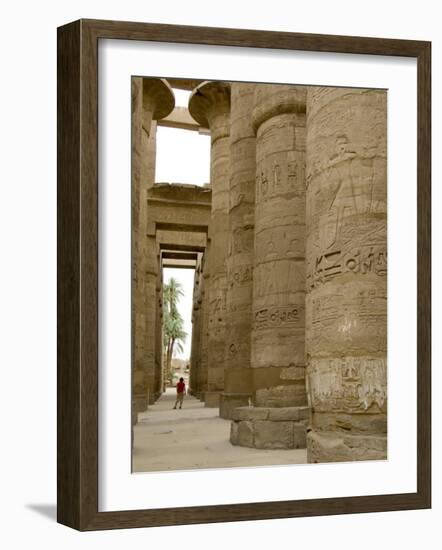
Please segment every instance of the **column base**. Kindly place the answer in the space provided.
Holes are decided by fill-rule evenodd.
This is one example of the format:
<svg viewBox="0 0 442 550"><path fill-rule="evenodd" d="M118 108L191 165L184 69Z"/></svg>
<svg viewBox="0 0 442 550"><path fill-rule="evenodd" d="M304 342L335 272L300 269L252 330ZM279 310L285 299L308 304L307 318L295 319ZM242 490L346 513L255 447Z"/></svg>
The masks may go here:
<svg viewBox="0 0 442 550"><path fill-rule="evenodd" d="M307 425L309 420L310 410L307 406L270 408L266 407L242 407L234 409L231 426L230 441L233 445L262 449L301 449L306 448Z"/></svg>
<svg viewBox="0 0 442 550"><path fill-rule="evenodd" d="M321 432L309 431L307 438L307 463L342 462L368 460L387 460L387 436L379 435L353 435L337 432Z"/></svg>
<svg viewBox="0 0 442 550"><path fill-rule="evenodd" d="M134 414L139 414L137 413L144 412L148 407L148 397L144 395L134 395L132 401L132 410Z"/></svg>
<svg viewBox="0 0 442 550"><path fill-rule="evenodd" d="M249 401L252 397L252 393L222 393L220 396L220 402L219 406L220 410L220 417L226 419L233 419L234 408L235 409L239 407L246 407L249 405Z"/></svg>
<svg viewBox="0 0 442 550"><path fill-rule="evenodd" d="M207 391L205 392L204 393L204 401L205 407L214 408L218 408L220 405L220 399L221 391L217 392Z"/></svg>

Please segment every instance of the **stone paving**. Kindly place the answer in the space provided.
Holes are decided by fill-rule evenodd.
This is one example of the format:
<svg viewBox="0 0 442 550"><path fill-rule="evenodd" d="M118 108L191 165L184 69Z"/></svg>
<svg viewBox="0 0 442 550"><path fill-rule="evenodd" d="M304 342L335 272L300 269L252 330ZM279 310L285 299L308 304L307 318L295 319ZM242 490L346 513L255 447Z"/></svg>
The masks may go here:
<svg viewBox="0 0 442 550"><path fill-rule="evenodd" d="M206 408L203 403L191 396L186 396L181 410L174 410L175 390L169 388L162 397L144 413L139 414L139 421L134 427L133 472L182 470L277 465L306 463L306 450L265 450L234 446L229 442L231 421L219 417L219 410L215 408Z"/></svg>

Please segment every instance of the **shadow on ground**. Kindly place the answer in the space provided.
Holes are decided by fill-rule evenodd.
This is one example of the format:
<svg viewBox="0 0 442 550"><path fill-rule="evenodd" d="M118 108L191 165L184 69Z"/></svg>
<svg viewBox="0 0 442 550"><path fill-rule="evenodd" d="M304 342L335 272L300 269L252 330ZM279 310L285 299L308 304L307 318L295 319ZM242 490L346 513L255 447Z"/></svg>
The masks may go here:
<svg viewBox="0 0 442 550"><path fill-rule="evenodd" d="M26 504L25 507L30 510L35 512L44 517L53 521L56 521L57 515L57 508L55 504Z"/></svg>

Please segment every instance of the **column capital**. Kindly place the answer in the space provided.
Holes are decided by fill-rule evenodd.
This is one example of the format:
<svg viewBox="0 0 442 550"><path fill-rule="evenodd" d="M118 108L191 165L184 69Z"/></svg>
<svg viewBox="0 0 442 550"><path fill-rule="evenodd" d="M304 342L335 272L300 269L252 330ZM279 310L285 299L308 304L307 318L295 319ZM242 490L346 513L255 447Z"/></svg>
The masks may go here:
<svg viewBox="0 0 442 550"><path fill-rule="evenodd" d="M143 78L143 105L144 125L147 131L150 132L150 125L152 120L159 120L169 115L173 110L175 106L175 97L172 89L168 82L164 79L152 78Z"/></svg>
<svg viewBox="0 0 442 550"><path fill-rule="evenodd" d="M302 114L306 112L307 87L303 86L272 84L260 84L255 91L253 113L252 112L253 125L255 132L263 122L278 115L298 113Z"/></svg>
<svg viewBox="0 0 442 550"><path fill-rule="evenodd" d="M212 142L221 137L227 137L230 133L229 123L230 115L230 84L226 82L205 81L194 89L190 97L188 106L191 116L203 127L210 129L212 137Z"/></svg>

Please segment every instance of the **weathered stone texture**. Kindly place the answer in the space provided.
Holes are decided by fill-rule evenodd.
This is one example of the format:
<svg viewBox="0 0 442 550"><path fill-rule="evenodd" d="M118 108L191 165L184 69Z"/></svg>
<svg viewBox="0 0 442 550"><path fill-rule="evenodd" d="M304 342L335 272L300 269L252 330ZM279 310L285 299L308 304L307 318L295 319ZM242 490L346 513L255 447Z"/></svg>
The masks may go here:
<svg viewBox="0 0 442 550"><path fill-rule="evenodd" d="M133 260L133 418L162 391L162 304L161 261L196 262L194 293L190 390L209 407L220 407L220 416L231 419L231 444L266 449L299 448L307 445L309 462L384 459L387 452L387 384L386 91L282 85L205 82L192 91L188 109L200 130L211 134L211 186L162 183L155 184L155 136L157 120L167 116L173 106L173 93L162 79L132 79L133 142L132 168L133 178L132 224Z"/></svg>
<svg viewBox="0 0 442 550"><path fill-rule="evenodd" d="M208 259L210 252L210 243L208 243L203 259L202 265L201 296L202 302L201 306L202 310L201 317L201 326L200 355L200 369L198 378L199 384L199 392L201 393L202 399L207 390L208 376L208 347L209 337L208 333L209 319L209 302L210 266Z"/></svg>
<svg viewBox="0 0 442 550"><path fill-rule="evenodd" d="M157 248L157 267L156 294L155 305L156 309L155 328L155 399L159 398L165 389L162 357L163 349L163 295L162 272L160 265L160 257L158 247Z"/></svg>
<svg viewBox="0 0 442 550"><path fill-rule="evenodd" d="M145 410L149 403L153 403L159 394L158 372L161 368L158 355L155 350L155 344L159 337L156 325L159 318L157 289L158 283L158 261L156 243L154 238L147 237L148 229L148 206L147 195L155 180L156 128L156 121L170 113L174 106L174 95L168 83L161 79L145 79L134 77L132 81L132 249L133 263L132 267L134 311L132 325L132 338L134 393L133 398L137 412Z"/></svg>
<svg viewBox="0 0 442 550"><path fill-rule="evenodd" d="M262 85L256 87L255 97L254 122L257 133L257 150L254 275L253 286L253 303L252 368L290 367L304 364L305 263L304 258L305 224L305 184L304 180L305 158L305 89L291 86Z"/></svg>
<svg viewBox="0 0 442 550"><path fill-rule="evenodd" d="M274 409L270 407L240 407L233 410L230 440L233 445L252 447L262 449L293 449L306 447L306 429L309 412L309 407L291 407Z"/></svg>
<svg viewBox="0 0 442 550"><path fill-rule="evenodd" d="M254 221L256 157L256 140L252 124L252 114L255 85L233 83L231 87L231 113L230 150L231 168L229 194L229 245L227 263L226 326L224 389L220 404L220 417L230 418L234 406L246 405L252 395L252 378L249 372L250 366L252 314L253 272Z"/></svg>
<svg viewBox="0 0 442 550"><path fill-rule="evenodd" d="M200 393L199 386L200 357L200 343L202 331L202 325L201 310L202 298L201 289L202 283L201 258L200 258L195 269L193 295L192 324L192 341L191 346L190 369L189 387L188 391L193 395L198 397Z"/></svg>
<svg viewBox="0 0 442 550"><path fill-rule="evenodd" d="M211 175L212 197L212 212L209 230L209 237L211 241L208 335L208 366L207 391L204 398L207 406L219 406L219 394L224 390L225 347L226 337L226 323L227 259L229 236L229 195L230 159L230 85L222 82L204 82L194 90L189 100L189 111L193 118L204 127L210 128L211 138Z"/></svg>
<svg viewBox="0 0 442 550"><path fill-rule="evenodd" d="M307 265L306 340L310 397L313 410L311 431L308 438L308 459L312 462L386 458L387 365L386 361L387 331L386 275L387 271L386 216L386 92L375 90L309 88L307 108Z"/></svg>
<svg viewBox="0 0 442 550"><path fill-rule="evenodd" d="M259 85L255 87L252 122L256 135L255 206L254 219L253 290L252 309L251 364L253 370L254 404L259 411L261 407L282 408L306 405L304 340L305 334L305 121L306 89L301 87L274 85ZM295 442L293 423L271 417L266 421L254 423L254 446L261 448L293 448ZM297 445L305 443L305 422L299 428L304 434L304 438L296 437Z"/></svg>

